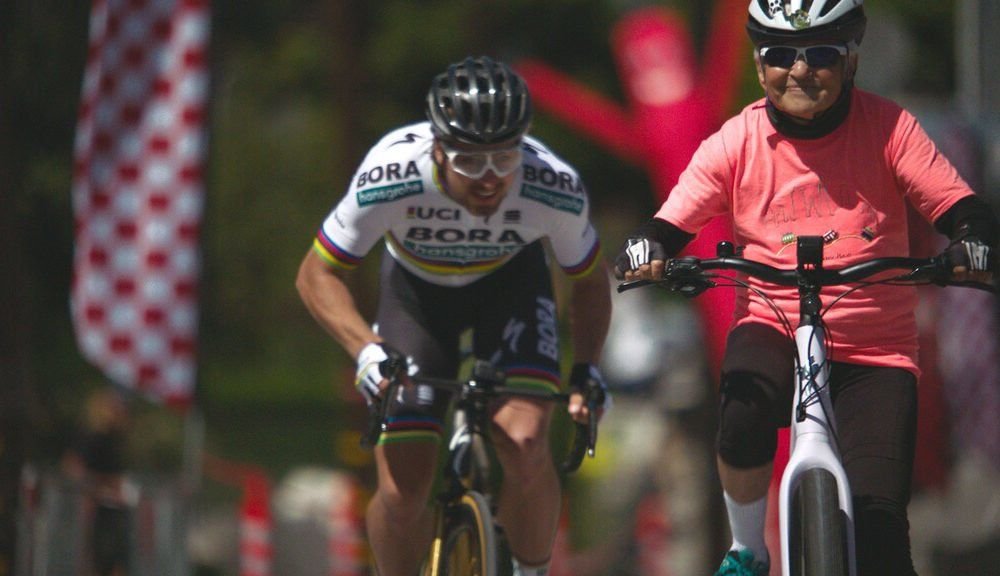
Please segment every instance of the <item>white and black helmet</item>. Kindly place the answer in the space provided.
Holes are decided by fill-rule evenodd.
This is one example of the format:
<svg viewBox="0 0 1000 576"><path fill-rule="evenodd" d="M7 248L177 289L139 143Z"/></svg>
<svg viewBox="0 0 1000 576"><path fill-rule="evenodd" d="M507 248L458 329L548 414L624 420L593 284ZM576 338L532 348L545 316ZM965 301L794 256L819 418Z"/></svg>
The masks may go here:
<svg viewBox="0 0 1000 576"><path fill-rule="evenodd" d="M489 144L518 139L528 130L532 117L532 108L527 86L523 79L507 65L487 57L469 58L449 66L447 70L434 78L426 99L426 114L436 135L440 137L472 144Z"/></svg>
<svg viewBox="0 0 1000 576"><path fill-rule="evenodd" d="M863 37L867 20L863 8L863 0L751 0L749 6L749 15L747 30L754 45L759 46L795 40L837 41L847 44L859 45Z"/></svg>

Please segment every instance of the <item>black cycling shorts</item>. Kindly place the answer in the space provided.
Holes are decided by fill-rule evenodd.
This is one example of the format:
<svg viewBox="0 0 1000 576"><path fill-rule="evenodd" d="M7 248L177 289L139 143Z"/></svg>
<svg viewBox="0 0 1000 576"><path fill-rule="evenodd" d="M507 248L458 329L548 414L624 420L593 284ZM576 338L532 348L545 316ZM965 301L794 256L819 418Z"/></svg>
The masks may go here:
<svg viewBox="0 0 1000 576"><path fill-rule="evenodd" d="M422 375L446 378L456 378L462 357L460 338L467 329L472 331L472 353L475 358L488 360L505 372L508 385L557 390L560 386L558 324L550 271L543 245L537 241L526 247L498 270L466 286L447 287L429 283L406 270L386 253L382 260L379 303L376 318L379 333L386 343L409 356ZM443 418L448 408L449 396L423 386L408 390L401 398L394 398L389 410L389 423L379 443L416 440L436 441L440 438Z"/></svg>

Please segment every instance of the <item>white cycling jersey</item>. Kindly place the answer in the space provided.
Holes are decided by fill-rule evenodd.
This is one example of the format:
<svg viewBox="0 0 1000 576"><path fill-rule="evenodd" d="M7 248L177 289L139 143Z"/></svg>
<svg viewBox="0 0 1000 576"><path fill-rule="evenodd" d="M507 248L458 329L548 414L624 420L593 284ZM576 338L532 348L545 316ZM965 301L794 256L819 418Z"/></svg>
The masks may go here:
<svg viewBox="0 0 1000 576"><path fill-rule="evenodd" d="M524 137L523 167L496 212L488 217L474 216L444 193L431 153L433 140L429 121L398 128L384 136L368 153L353 178L346 195L328 215L317 234L313 247L330 264L346 269L354 268L382 236L391 255L406 269L428 282L445 286L463 286L485 276L501 266L526 245L547 236L557 261L570 277L583 276L593 268L599 255L598 235L589 220L589 204L584 184L575 170L534 137Z"/></svg>

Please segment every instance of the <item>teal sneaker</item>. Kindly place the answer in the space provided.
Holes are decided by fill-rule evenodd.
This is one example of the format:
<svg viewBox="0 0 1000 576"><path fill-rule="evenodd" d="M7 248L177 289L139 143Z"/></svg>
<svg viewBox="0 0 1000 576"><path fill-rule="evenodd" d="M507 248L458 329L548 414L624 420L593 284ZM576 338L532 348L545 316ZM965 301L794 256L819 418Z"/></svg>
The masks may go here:
<svg viewBox="0 0 1000 576"><path fill-rule="evenodd" d="M730 550L726 555L723 562L715 576L768 576L769 572L769 564L765 562L756 561L752 552L748 549L741 550Z"/></svg>

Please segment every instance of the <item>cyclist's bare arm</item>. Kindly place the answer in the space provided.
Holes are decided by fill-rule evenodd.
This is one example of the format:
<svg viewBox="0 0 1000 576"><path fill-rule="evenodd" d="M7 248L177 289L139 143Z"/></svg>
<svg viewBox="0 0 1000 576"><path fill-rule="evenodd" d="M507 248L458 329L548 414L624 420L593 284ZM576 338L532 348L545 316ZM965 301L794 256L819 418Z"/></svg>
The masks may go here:
<svg viewBox="0 0 1000 576"><path fill-rule="evenodd" d="M342 277L346 272L335 268L324 261L314 250L310 249L301 263L296 280L296 286L301 298L316 321L355 359L363 347L372 342L381 342L381 338L373 331L369 323L363 318L358 310L354 299Z"/></svg>
<svg viewBox="0 0 1000 576"><path fill-rule="evenodd" d="M599 364L604 341L609 328L611 307L609 272L606 264L602 259L589 274L574 281L571 290L571 300L569 306L569 317L574 363ZM587 423L588 414L582 394L574 393L567 409L575 421Z"/></svg>
<svg viewBox="0 0 1000 576"><path fill-rule="evenodd" d="M601 260L589 274L574 281L572 285L571 300L569 304L569 316L574 362L599 363L603 346L610 322L611 307L610 288L607 265Z"/></svg>

